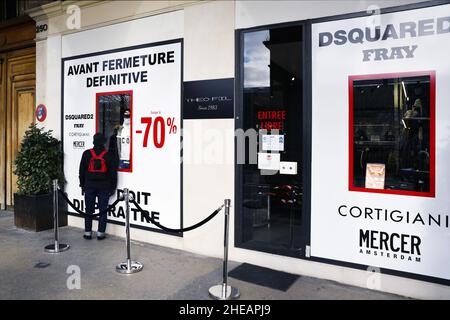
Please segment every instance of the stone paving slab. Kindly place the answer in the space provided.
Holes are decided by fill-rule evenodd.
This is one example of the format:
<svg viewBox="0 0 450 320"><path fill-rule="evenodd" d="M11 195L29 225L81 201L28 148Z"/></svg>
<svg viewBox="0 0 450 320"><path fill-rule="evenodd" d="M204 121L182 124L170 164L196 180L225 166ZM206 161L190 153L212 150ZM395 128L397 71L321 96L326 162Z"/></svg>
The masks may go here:
<svg viewBox="0 0 450 320"><path fill-rule="evenodd" d="M145 243L132 242L132 258L145 264L143 271L132 275L121 275L115 272L115 265L125 259L125 243L123 238L111 236L101 242L95 239L89 241L82 238L82 230L70 227L60 228L61 239L72 246L69 251L56 255L45 253L43 247L53 242L53 230L36 233L14 228L12 214L2 211L0 215L0 300L20 300L24 299L43 300L117 299L176 300L208 300L208 287L221 282L222 272L222 260ZM296 300L337 299L366 300L405 299L404 297L361 288L344 285L331 281L302 276L285 292L230 278L229 282L240 289L242 300ZM78 266L81 274L80 289L68 289L67 283L74 284L71 274L67 273L69 266ZM240 264L230 260L229 271Z"/></svg>

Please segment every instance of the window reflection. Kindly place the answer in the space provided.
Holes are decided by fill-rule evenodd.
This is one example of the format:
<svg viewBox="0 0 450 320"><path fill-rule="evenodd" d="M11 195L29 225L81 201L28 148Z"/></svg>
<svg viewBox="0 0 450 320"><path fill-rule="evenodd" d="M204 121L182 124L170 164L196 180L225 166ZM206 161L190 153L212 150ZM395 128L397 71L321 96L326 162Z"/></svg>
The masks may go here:
<svg viewBox="0 0 450 320"><path fill-rule="evenodd" d="M270 71L269 67L270 63L270 51L264 44L265 41L269 40L269 31L267 30L244 34L244 88L262 88L270 86Z"/></svg>

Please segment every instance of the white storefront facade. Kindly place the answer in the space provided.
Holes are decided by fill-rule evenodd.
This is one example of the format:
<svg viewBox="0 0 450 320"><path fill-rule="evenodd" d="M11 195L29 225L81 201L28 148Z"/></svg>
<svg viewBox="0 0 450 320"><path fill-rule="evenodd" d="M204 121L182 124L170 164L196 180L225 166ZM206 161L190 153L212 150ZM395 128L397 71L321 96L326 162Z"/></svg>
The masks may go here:
<svg viewBox="0 0 450 320"><path fill-rule="evenodd" d="M78 184L78 165L82 152L91 147L93 133L101 131L109 138L119 129L120 151L122 155L118 189L129 188L143 208L162 224L174 229L193 225L206 217L227 198L232 199L229 260L249 263L291 273L322 278L416 298L450 298L449 208L450 104L450 5L447 1L361 1L67 1L50 4L29 12L38 25L36 44L36 103L47 106L47 117L40 125L53 130L56 137L63 140L65 161L66 191L83 211L83 199ZM135 210L132 215L132 239L214 257L223 255L223 220L221 214L197 230L174 234L160 231ZM123 236L123 207L109 213L108 233ZM253 131L260 140L252 163L252 147L242 147L240 133ZM69 217L69 225L82 228L84 221L74 214Z"/></svg>

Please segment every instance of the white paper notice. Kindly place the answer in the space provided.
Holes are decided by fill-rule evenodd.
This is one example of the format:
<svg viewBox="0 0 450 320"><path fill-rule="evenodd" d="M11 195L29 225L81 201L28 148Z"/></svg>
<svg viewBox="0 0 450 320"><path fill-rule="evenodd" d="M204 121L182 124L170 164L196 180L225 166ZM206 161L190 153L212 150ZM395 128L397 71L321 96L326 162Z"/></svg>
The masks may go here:
<svg viewBox="0 0 450 320"><path fill-rule="evenodd" d="M279 170L280 168L280 154L276 153L258 153L258 169L267 170Z"/></svg>
<svg viewBox="0 0 450 320"><path fill-rule="evenodd" d="M263 135L262 138L262 150L267 151L284 151L284 135Z"/></svg>

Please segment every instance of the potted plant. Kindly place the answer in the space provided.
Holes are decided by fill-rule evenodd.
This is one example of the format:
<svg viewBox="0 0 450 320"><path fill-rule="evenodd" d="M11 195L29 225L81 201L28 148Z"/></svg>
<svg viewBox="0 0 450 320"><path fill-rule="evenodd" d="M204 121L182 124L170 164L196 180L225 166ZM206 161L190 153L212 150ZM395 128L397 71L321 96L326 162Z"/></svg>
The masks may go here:
<svg viewBox="0 0 450 320"><path fill-rule="evenodd" d="M57 179L60 186L64 183L64 178L62 167L63 153L61 149L61 142L52 136L52 130L47 131L32 124L25 133L21 148L16 157L14 173L17 177L18 192L14 194L14 222L16 227L22 228L38 232L53 228L53 180ZM63 226L67 225L67 206L64 202L61 197L58 198L59 208L59 225Z"/></svg>

